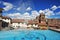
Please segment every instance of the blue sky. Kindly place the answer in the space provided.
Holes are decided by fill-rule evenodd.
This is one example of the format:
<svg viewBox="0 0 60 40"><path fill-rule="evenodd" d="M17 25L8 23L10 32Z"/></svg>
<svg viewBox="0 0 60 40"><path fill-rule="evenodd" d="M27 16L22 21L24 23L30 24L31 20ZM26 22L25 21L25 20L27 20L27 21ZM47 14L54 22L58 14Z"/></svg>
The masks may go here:
<svg viewBox="0 0 60 40"><path fill-rule="evenodd" d="M43 12L46 16L46 18L60 18L60 0L0 0L0 6L1 4L0 8L1 8L5 9L3 11L3 16L8 16L12 18L25 19L33 19L41 13Z"/></svg>

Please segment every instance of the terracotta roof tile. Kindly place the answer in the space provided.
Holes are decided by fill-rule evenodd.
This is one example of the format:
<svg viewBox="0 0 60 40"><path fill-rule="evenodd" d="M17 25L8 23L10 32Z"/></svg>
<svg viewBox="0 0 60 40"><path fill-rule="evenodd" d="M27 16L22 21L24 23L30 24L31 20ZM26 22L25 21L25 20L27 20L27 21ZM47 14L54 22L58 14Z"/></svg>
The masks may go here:
<svg viewBox="0 0 60 40"><path fill-rule="evenodd" d="M52 24L48 24L50 26L54 26L52 27L57 26L59 25Z"/></svg>
<svg viewBox="0 0 60 40"><path fill-rule="evenodd" d="M38 24L38 21L30 20L28 20L28 24Z"/></svg>
<svg viewBox="0 0 60 40"><path fill-rule="evenodd" d="M38 25L48 25L45 23L38 23Z"/></svg>
<svg viewBox="0 0 60 40"><path fill-rule="evenodd" d="M11 18L6 16L2 16L2 19L11 19Z"/></svg>
<svg viewBox="0 0 60 40"><path fill-rule="evenodd" d="M12 19L12 23L24 22L24 19Z"/></svg>
<svg viewBox="0 0 60 40"><path fill-rule="evenodd" d="M28 24L33 24L33 20L28 20Z"/></svg>

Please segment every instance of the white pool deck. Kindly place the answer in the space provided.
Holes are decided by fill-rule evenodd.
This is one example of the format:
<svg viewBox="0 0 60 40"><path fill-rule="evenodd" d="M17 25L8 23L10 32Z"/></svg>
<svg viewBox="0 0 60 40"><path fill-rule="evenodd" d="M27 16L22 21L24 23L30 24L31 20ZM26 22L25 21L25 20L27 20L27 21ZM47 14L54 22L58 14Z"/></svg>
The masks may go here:
<svg viewBox="0 0 60 40"><path fill-rule="evenodd" d="M50 28L52 27L48 28L52 30L59 31L60 33L60 29Z"/></svg>

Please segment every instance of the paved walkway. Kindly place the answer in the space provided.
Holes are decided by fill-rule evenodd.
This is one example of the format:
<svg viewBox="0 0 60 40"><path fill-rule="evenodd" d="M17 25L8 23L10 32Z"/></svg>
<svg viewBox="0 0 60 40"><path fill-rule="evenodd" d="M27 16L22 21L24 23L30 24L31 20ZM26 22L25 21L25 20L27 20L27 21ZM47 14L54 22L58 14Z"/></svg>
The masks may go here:
<svg viewBox="0 0 60 40"><path fill-rule="evenodd" d="M58 31L60 32L60 29L56 29L51 27L49 29L53 30Z"/></svg>

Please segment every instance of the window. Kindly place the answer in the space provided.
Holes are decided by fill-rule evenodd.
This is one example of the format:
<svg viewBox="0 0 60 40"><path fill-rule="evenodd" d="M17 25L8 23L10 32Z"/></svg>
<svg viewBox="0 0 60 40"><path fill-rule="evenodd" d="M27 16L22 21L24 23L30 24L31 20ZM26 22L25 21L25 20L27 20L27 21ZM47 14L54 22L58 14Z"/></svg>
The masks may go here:
<svg viewBox="0 0 60 40"><path fill-rule="evenodd" d="M17 23L20 24L20 22Z"/></svg>
<svg viewBox="0 0 60 40"><path fill-rule="evenodd" d="M44 19L44 17L41 18Z"/></svg>

